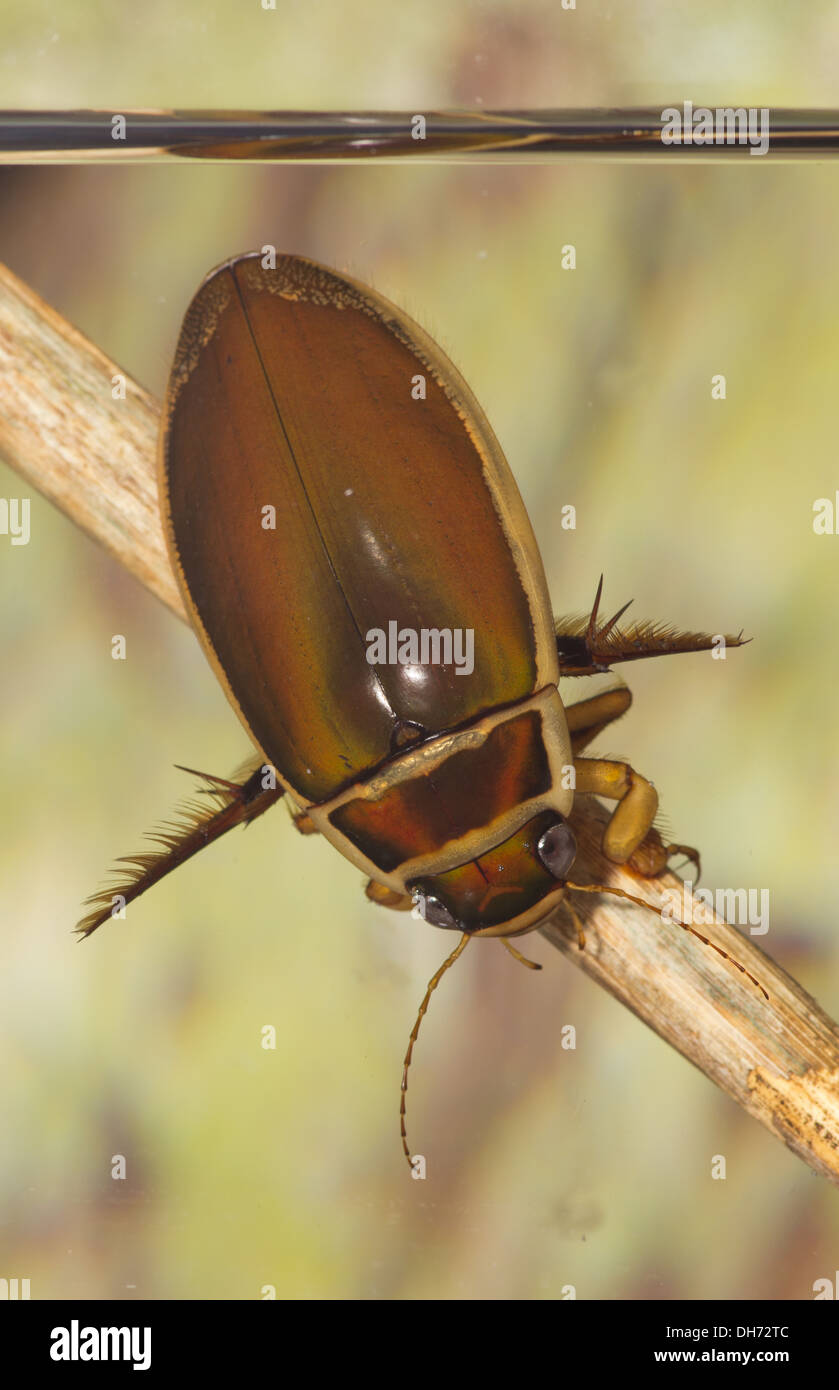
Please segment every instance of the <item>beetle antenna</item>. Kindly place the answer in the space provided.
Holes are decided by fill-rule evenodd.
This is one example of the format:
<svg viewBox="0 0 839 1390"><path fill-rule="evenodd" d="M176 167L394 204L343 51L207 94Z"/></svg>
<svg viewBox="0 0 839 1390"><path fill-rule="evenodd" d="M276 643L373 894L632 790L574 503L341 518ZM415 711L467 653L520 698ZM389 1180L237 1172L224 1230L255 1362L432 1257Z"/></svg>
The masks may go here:
<svg viewBox="0 0 839 1390"><path fill-rule="evenodd" d="M407 1143L406 1118L406 1096L408 1081L407 1073L411 1063L413 1048L416 1041L422 1020L427 1010L431 996L442 977L463 952L470 939L470 934L464 933L456 947L430 980L411 1033L407 1050L404 1060L401 1088L400 1123L403 1152L413 1172L413 1162L411 1153Z"/></svg>
<svg viewBox="0 0 839 1390"><path fill-rule="evenodd" d="M674 918L673 924L679 926L715 951L747 977L768 1001L770 997L766 990L745 966L708 938L689 925ZM661 918L661 913L654 905L619 888L602 885L579 885L566 880L565 885L568 889L589 893L605 893L620 897L649 910Z"/></svg>

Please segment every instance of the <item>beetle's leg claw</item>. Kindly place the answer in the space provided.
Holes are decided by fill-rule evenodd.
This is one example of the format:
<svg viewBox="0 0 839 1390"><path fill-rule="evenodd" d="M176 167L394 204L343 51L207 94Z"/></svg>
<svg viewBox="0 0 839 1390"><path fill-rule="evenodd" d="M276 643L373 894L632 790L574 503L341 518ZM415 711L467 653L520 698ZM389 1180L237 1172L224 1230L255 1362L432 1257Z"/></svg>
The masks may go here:
<svg viewBox="0 0 839 1390"><path fill-rule="evenodd" d="M666 846L668 857L680 854L685 855L685 861L691 863L695 866L696 874L694 882L698 882L701 872L701 863L699 851L695 848L679 844L671 844ZM674 871L675 872L684 867L684 865L678 865Z"/></svg>

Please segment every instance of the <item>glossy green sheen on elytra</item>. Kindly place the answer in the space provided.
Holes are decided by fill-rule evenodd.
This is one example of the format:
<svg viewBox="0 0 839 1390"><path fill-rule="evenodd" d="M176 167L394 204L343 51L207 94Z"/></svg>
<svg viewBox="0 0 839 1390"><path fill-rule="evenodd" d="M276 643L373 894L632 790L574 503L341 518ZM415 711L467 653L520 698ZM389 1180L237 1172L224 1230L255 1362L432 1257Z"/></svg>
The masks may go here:
<svg viewBox="0 0 839 1390"><path fill-rule="evenodd" d="M275 270L263 270L257 258L243 258L217 269L201 286L186 316L167 396L162 465L166 509L182 581L206 649L257 743L290 786L309 801L322 801L390 756L395 728L407 720L431 733L458 726L487 710L530 694L539 684L532 606L547 601L541 567L528 587L516 563L473 433L436 376L461 384L455 369L438 349L433 365L424 360L425 336L380 300L347 291L349 282L298 258L280 257ZM372 667L366 660L365 634L392 621L409 628L471 628L493 636L477 654L475 672L467 679L439 666L427 666L419 680L402 665ZM276 530L263 528L262 507L276 507ZM426 400L412 398L412 380L426 376ZM497 450L488 424L476 421Z"/></svg>

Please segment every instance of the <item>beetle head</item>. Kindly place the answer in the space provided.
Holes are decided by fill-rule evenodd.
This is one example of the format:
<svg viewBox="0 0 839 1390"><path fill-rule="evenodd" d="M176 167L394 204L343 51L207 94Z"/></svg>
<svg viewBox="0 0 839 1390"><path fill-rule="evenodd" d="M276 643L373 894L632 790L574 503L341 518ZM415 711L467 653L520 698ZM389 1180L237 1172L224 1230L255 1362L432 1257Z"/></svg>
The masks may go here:
<svg viewBox="0 0 839 1390"><path fill-rule="evenodd" d="M563 895L565 879L574 862L577 850L575 838L566 820L555 812L543 812L498 846L461 865L437 875L424 877L409 885L421 916L432 925L472 935L501 936L515 935L530 930L552 911Z"/></svg>

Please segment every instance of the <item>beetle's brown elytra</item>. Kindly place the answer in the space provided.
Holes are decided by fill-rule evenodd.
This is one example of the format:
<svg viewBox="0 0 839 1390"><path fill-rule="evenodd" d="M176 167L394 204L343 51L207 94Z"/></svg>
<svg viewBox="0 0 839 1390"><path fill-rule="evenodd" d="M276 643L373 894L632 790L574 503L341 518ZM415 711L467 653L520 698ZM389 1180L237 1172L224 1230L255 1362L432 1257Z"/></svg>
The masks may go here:
<svg viewBox="0 0 839 1390"><path fill-rule="evenodd" d="M186 312L167 389L160 442L159 479L164 526L172 565L198 639L257 752L234 779L206 777L209 804L190 804L184 821L158 833L160 848L135 857L122 894L126 903L231 826L249 822L286 794L299 829L319 832L367 875L370 900L398 910L416 905L427 922L460 932L460 943L431 982L412 1033L403 1076L402 1132L405 1154L404 1093L413 1044L433 988L472 937L497 936L506 941L538 926L570 890L576 847L568 822L576 790L617 802L602 842L606 857L648 874L660 873L676 850L648 837L659 805L653 786L625 763L581 757L583 750L631 701L625 685L565 709L557 688L560 677L604 672L620 661L713 647L714 638L647 623L619 627L624 608L605 624L598 621L602 580L589 618L554 621L537 543L514 479L489 423L459 372L422 328L372 288L298 256L278 256L270 269L254 253L229 259L206 278ZM369 634L429 634L474 633L470 662L370 659ZM87 936L111 915L112 892L96 894L78 931Z"/></svg>

